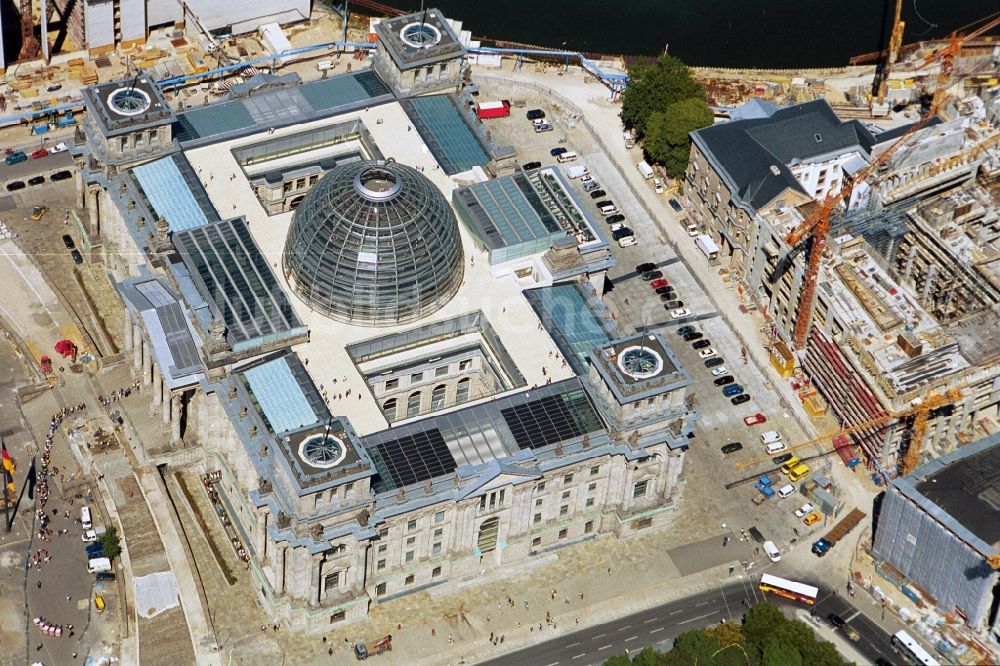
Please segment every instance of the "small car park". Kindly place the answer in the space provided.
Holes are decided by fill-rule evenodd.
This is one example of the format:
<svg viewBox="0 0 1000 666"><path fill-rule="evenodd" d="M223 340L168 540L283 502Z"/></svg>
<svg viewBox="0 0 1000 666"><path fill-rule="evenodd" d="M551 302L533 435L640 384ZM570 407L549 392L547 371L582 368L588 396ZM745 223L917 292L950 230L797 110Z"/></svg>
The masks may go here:
<svg viewBox="0 0 1000 666"><path fill-rule="evenodd" d="M698 349L704 349L711 346L711 341L707 339L702 339L692 343L692 348L697 350Z"/></svg>
<svg viewBox="0 0 1000 666"><path fill-rule="evenodd" d="M750 396L744 393L736 396L731 399L731 404L737 406L745 403L750 400Z"/></svg>
<svg viewBox="0 0 1000 666"><path fill-rule="evenodd" d="M36 150L31 153L31 159L39 159L48 156L49 152L45 148L41 148Z"/></svg>
<svg viewBox="0 0 1000 666"><path fill-rule="evenodd" d="M44 206L35 206L32 210L31 219L35 221L40 221L45 215L48 209Z"/></svg>
<svg viewBox="0 0 1000 666"><path fill-rule="evenodd" d="M807 502L799 508L795 510L795 516L799 518L803 518L814 510L814 506L809 502Z"/></svg>
<svg viewBox="0 0 1000 666"><path fill-rule="evenodd" d="M684 335L683 335L682 339L686 342L691 342L697 340L699 340L704 337L702 333L697 331L693 331Z"/></svg>
<svg viewBox="0 0 1000 666"><path fill-rule="evenodd" d="M550 150L550 155L553 157L557 157L562 154L568 152L568 149L564 147L555 147Z"/></svg>
<svg viewBox="0 0 1000 666"><path fill-rule="evenodd" d="M529 121L533 121L539 119L545 118L545 112L541 109L531 109L526 112L526 117Z"/></svg>
<svg viewBox="0 0 1000 666"><path fill-rule="evenodd" d="M71 251L71 255L75 264L79 265L83 263L83 258L78 250L75 249Z"/></svg>
<svg viewBox="0 0 1000 666"><path fill-rule="evenodd" d="M718 377L727 374L728 370L723 365L712 370L711 373L712 375Z"/></svg>
<svg viewBox="0 0 1000 666"><path fill-rule="evenodd" d="M717 353L714 348L709 348L707 349L703 349L698 352L699 358L703 359L707 359L716 355Z"/></svg>
<svg viewBox="0 0 1000 666"><path fill-rule="evenodd" d="M668 202L671 208L677 213L681 213L683 209L678 201L674 198L669 198Z"/></svg>
<svg viewBox="0 0 1000 666"><path fill-rule="evenodd" d="M38 176L30 178L27 182L29 186L35 186L43 184L45 180L44 176Z"/></svg>
<svg viewBox="0 0 1000 666"><path fill-rule="evenodd" d="M745 417L744 420L745 425L749 427L767 422L766 416L759 412L749 416Z"/></svg>
<svg viewBox="0 0 1000 666"><path fill-rule="evenodd" d="M742 393L743 393L743 387L738 384L730 384L723 389L723 395L726 397L733 397Z"/></svg>
<svg viewBox="0 0 1000 666"><path fill-rule="evenodd" d="M50 181L59 181L68 179L72 177L72 173L68 170L64 170L53 173L50 177Z"/></svg>
<svg viewBox="0 0 1000 666"><path fill-rule="evenodd" d="M642 276L642 280L648 282L653 281L657 281L663 278L663 273L658 270L654 270L646 272ZM654 288L659 288L654 283ZM666 284L662 285L666 287Z"/></svg>
<svg viewBox="0 0 1000 666"><path fill-rule="evenodd" d="M810 526L818 522L822 519L822 515L818 512L814 511L804 516L803 521L806 526Z"/></svg>
<svg viewBox="0 0 1000 666"><path fill-rule="evenodd" d="M75 248L75 244L72 238L69 234L65 234L62 236L62 240L66 248L67 249L71 250Z"/></svg>
<svg viewBox="0 0 1000 666"><path fill-rule="evenodd" d="M724 360L720 357L715 358L710 358L704 362L704 366L708 368L712 368L724 364Z"/></svg>
<svg viewBox="0 0 1000 666"><path fill-rule="evenodd" d="M689 316L692 314L691 310L684 308L679 308L671 311L670 314L672 318L681 318Z"/></svg>
<svg viewBox="0 0 1000 666"><path fill-rule="evenodd" d="M723 386L731 384L735 381L734 377L731 375L727 375L718 377L714 381L715 386Z"/></svg>
<svg viewBox="0 0 1000 666"><path fill-rule="evenodd" d="M635 270L637 274L643 274L655 270L656 266L653 262L646 262L636 266ZM609 223L614 222L619 222L624 220L624 216L622 216L622 220L612 220L611 218L607 218Z"/></svg>
<svg viewBox="0 0 1000 666"><path fill-rule="evenodd" d="M721 447L722 453L727 454L731 454L742 450L743 446L740 442L731 442Z"/></svg>
<svg viewBox="0 0 1000 666"><path fill-rule="evenodd" d="M523 165L522 168L523 171L528 171L540 168L542 166L541 163L542 162L535 161L529 162Z"/></svg>

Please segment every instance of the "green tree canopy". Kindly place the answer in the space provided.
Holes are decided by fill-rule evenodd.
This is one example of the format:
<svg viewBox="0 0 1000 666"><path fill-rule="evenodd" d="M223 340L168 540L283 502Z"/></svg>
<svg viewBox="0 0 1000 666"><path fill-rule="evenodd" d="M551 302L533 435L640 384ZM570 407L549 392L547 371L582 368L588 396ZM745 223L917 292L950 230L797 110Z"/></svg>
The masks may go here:
<svg viewBox="0 0 1000 666"><path fill-rule="evenodd" d="M799 651L794 646L779 640L772 640L764 647L762 663L761 661L762 666L803 666L803 659Z"/></svg>
<svg viewBox="0 0 1000 666"><path fill-rule="evenodd" d="M108 527L101 540L105 557L112 560L120 554L121 550L119 538L116 529L113 525Z"/></svg>
<svg viewBox="0 0 1000 666"><path fill-rule="evenodd" d="M647 131L644 142L644 150L651 160L664 165L665 170L671 177L678 178L683 175L687 167L690 151L690 132L712 124L714 119L712 111L701 98L688 98L673 103L663 112L654 112L648 119Z"/></svg>
<svg viewBox="0 0 1000 666"><path fill-rule="evenodd" d="M695 98L704 99L704 89L694 80L688 67L678 59L672 56L662 56L653 63L639 62L629 68L629 85L622 94L622 119L626 127L632 128L640 139L647 134L647 122L653 113L665 111L670 105L687 98Z"/></svg>

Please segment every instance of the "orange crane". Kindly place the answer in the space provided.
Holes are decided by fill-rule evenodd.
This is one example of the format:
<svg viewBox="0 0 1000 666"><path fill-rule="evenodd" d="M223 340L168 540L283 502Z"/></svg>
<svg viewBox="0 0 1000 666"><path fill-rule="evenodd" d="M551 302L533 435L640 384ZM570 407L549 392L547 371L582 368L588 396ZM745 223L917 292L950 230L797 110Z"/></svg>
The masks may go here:
<svg viewBox="0 0 1000 666"><path fill-rule="evenodd" d="M811 244L806 261L806 268L799 294L792 344L795 349L804 349L810 329L821 261L825 250L833 212L842 202L848 201L855 188L891 157L916 132L927 124L936 114L947 96L946 90L958 56L965 41L976 37L1000 24L1000 13L986 18L991 20L967 35L961 36L953 32L948 45L929 55L921 67L936 61L942 62L930 110L925 117L911 126L907 131L879 156L851 178L847 179L839 192L829 192L822 203L813 210L799 226L789 232L783 240L794 251L803 243L811 239Z"/></svg>
<svg viewBox="0 0 1000 666"><path fill-rule="evenodd" d="M887 110L885 103L889 79L893 66L898 58L902 42L905 23L901 18L902 0L896 0L892 33L890 37L888 48L882 61L877 67L872 89L873 107L873 115L876 108L882 113L881 108Z"/></svg>
<svg viewBox="0 0 1000 666"><path fill-rule="evenodd" d="M860 422L787 447L787 451L795 451L815 445L831 444L836 439L844 435L881 426L893 420L914 416L914 421L910 428L909 447L900 464L900 474L910 473L919 463L919 453L929 417L931 412L942 407L955 402L962 396L958 389L951 389L942 394L935 394L906 409L892 413L887 413ZM736 468L743 469L764 462L769 462L772 456L766 455L738 464ZM822 451L821 456L833 453L836 448Z"/></svg>

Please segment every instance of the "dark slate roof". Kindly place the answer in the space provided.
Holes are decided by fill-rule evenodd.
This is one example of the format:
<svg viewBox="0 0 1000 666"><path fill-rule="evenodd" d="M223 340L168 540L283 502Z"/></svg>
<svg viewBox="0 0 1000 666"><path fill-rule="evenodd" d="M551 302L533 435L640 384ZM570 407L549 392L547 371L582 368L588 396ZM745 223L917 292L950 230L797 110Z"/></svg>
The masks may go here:
<svg viewBox="0 0 1000 666"><path fill-rule="evenodd" d="M874 135L874 143L879 144L889 141L895 140L903 136L906 132L910 130L914 123L908 123L879 133ZM940 124L943 122L940 117L934 116L923 126L926 128Z"/></svg>
<svg viewBox="0 0 1000 666"><path fill-rule="evenodd" d="M777 110L768 117L743 120L715 125L695 131L692 137L709 159L714 161L728 176L738 199L756 209L767 204L787 188L805 193L787 165L807 161L821 155L841 153L855 146L868 153L875 141L865 126L856 120L842 122L825 100L816 100L802 104Z"/></svg>

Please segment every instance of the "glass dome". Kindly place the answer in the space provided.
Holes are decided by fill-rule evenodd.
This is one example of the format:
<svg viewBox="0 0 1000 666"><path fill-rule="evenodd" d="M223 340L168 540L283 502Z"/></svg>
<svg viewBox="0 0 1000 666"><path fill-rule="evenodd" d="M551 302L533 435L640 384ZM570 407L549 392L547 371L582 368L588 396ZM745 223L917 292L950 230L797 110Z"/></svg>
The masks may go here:
<svg viewBox="0 0 1000 666"><path fill-rule="evenodd" d="M311 190L294 213L283 254L283 266L296 293L313 308L334 319L367 326L387 326L418 320L446 305L461 284L463 273L462 246L456 219L446 199L428 179L413 168L390 161L363 161L339 165L330 171Z"/></svg>

